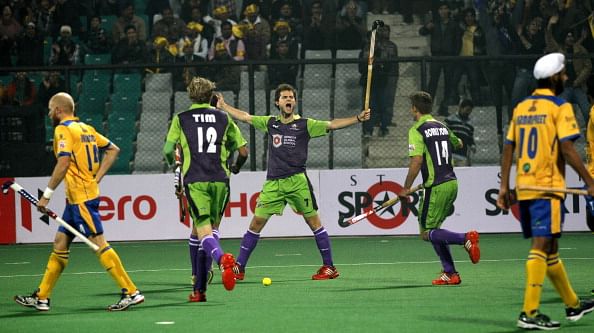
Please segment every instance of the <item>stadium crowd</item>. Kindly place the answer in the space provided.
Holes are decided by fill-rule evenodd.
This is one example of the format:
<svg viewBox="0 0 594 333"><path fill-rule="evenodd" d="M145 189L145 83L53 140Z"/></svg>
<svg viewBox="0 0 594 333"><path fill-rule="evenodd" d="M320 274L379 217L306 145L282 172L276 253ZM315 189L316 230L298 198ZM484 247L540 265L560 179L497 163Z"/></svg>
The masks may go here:
<svg viewBox="0 0 594 333"><path fill-rule="evenodd" d="M497 133L502 135L505 113L509 119L514 106L536 86L530 72L535 60L515 60L512 67L505 59L486 62L471 61L468 57L529 55L535 58L545 53L557 51L567 54L569 82L562 97L579 106L585 126L591 103L588 97L592 84L592 62L585 57L594 52L592 11L594 4L593 0L422 0L418 1L350 0L154 0L141 1L121 0L84 1L62 0L3 0L0 27L0 67L5 69L0 76L12 78L0 84L0 103L6 105L29 105L38 100L46 103L49 90L62 89L64 84L57 73L48 73L34 83L17 68L23 66L84 65L89 55L106 55L112 64L129 65L151 64L142 73L173 72L175 89L183 91L190 77L198 75L214 80L220 90L239 91L240 66L203 66L207 62L258 60L289 60L303 58L306 50L348 49L361 51L363 57L368 46L367 13L382 14L401 13L405 24L414 23L413 14L418 17L419 34L430 36L430 55L434 57L448 56L459 57L458 61L431 61L428 72L428 92L435 97L441 72L445 79L443 98L439 103L439 115L448 116L448 106L456 105L466 96L475 106L494 105L498 114ZM282 83L296 84L299 66L270 64L266 72L270 88ZM189 64L182 70L158 66L176 63ZM466 92L458 90L463 75L467 78ZM382 120L382 133L387 133L386 125L391 121Z"/></svg>

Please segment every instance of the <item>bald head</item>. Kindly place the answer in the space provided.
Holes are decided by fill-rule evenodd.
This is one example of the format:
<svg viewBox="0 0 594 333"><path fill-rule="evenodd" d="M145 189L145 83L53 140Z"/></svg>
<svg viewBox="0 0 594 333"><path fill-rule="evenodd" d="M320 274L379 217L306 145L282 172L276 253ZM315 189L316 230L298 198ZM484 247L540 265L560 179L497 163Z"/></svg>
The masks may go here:
<svg viewBox="0 0 594 333"><path fill-rule="evenodd" d="M49 102L49 106L50 110L56 107L60 108L62 112L66 113L66 114L70 115L74 113L74 103L73 99L69 94L62 92L56 94L51 98Z"/></svg>

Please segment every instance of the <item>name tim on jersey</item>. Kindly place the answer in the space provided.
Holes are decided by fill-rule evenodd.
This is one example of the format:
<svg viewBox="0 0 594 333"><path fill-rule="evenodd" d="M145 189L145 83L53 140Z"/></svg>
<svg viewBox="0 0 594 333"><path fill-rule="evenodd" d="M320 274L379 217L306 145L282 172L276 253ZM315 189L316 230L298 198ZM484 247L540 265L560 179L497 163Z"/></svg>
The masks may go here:
<svg viewBox="0 0 594 333"><path fill-rule="evenodd" d="M193 114L194 121L200 123L216 123L216 119L215 115L211 114Z"/></svg>

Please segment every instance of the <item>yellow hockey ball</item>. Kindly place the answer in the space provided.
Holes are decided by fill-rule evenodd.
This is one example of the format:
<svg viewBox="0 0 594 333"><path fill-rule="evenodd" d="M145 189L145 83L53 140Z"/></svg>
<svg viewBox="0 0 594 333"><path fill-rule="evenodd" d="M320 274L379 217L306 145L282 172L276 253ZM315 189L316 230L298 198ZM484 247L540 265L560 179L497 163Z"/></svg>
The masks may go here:
<svg viewBox="0 0 594 333"><path fill-rule="evenodd" d="M262 283L264 286L268 286L271 285L272 281L270 278L266 277L262 279Z"/></svg>

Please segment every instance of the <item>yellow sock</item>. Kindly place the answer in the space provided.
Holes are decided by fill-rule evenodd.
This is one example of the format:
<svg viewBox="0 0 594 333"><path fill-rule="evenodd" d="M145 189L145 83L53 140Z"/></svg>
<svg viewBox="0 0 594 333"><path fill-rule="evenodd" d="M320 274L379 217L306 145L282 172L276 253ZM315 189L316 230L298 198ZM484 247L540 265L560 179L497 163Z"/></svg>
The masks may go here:
<svg viewBox="0 0 594 333"><path fill-rule="evenodd" d="M555 288L561 297L566 306L573 308L579 307L580 302L570 283L565 269L563 263L559 257L559 253L555 253L548 256L547 263L548 266L547 271L547 275L553 284Z"/></svg>
<svg viewBox="0 0 594 333"><path fill-rule="evenodd" d="M117 253L108 244L97 252L100 261L102 265L112 277L121 289L126 289L129 294L134 293L137 289L135 285L130 278L125 270L121 261Z"/></svg>
<svg viewBox="0 0 594 333"><path fill-rule="evenodd" d="M542 251L535 249L531 249L526 264L526 286L524 300L523 311L529 316L534 314L534 313L539 307L542 288L547 270L547 255Z"/></svg>
<svg viewBox="0 0 594 333"><path fill-rule="evenodd" d="M54 249L50 256L48 260L45 273L39 286L39 290L36 295L41 299L47 299L50 295L58 280L65 267L67 266L69 258L69 250L63 251Z"/></svg>

